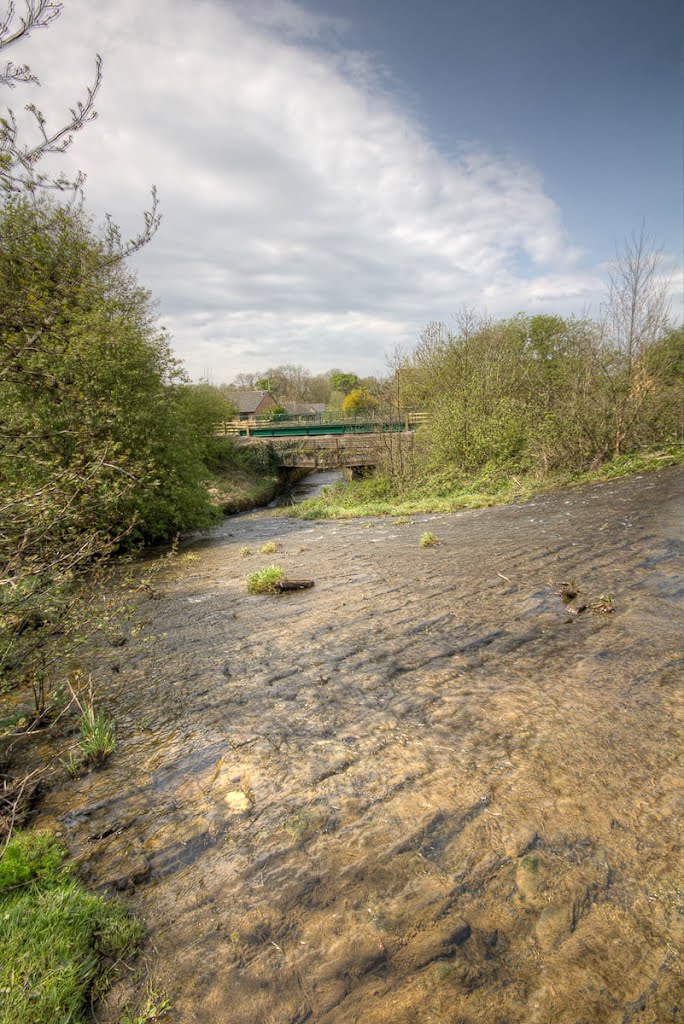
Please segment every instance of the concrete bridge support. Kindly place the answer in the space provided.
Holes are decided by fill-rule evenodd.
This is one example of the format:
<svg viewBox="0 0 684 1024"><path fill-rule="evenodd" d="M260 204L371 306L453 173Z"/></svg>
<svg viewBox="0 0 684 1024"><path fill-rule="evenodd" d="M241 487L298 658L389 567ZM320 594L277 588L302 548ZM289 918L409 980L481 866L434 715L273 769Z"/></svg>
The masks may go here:
<svg viewBox="0 0 684 1024"><path fill-rule="evenodd" d="M415 439L415 431L398 433L376 433L308 436L304 437L240 438L240 444L267 445L276 453L277 460L282 469L312 471L318 469L346 469L353 475L366 475L375 468L386 466L399 466L412 453Z"/></svg>

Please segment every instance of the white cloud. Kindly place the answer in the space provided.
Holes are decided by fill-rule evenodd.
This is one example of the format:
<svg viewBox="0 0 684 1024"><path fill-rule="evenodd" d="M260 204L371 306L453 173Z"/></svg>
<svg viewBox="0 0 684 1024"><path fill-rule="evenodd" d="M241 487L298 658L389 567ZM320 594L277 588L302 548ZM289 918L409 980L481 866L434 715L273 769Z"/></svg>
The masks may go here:
<svg viewBox="0 0 684 1024"><path fill-rule="evenodd" d="M68 0L62 15L50 28L36 33L16 56L31 62L43 81L40 106L55 116L84 92L96 50L104 56L104 81L98 102L99 118L75 141L71 159L88 173L88 204L99 213L108 210L131 233L152 181L159 187L164 219L158 237L136 260L142 281L154 291L177 350L195 376L209 369L216 380L282 361L300 362L315 370L337 365L369 373L383 368L384 352L396 343L411 345L426 321L447 317L464 303L507 314L526 308L579 313L601 288L600 274L581 268L580 255L566 237L560 211L534 170L470 145L448 159L390 93L382 72L364 55L343 49L343 23L316 15L287 0L204 1L190 7L175 0L126 0L97 6L86 0Z"/></svg>

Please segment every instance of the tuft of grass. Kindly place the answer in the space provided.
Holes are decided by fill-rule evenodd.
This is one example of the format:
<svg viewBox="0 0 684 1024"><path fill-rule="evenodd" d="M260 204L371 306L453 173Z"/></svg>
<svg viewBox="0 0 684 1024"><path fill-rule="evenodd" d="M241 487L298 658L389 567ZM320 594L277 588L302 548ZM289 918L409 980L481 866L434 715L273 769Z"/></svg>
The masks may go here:
<svg viewBox="0 0 684 1024"><path fill-rule="evenodd" d="M240 557L244 558L249 556L251 552L250 551L249 547L245 546L241 546L239 550Z"/></svg>
<svg viewBox="0 0 684 1024"><path fill-rule="evenodd" d="M113 753L116 747L113 722L107 717L102 709L96 712L91 704L83 712L80 722L81 737L79 745L84 761L89 764L100 765Z"/></svg>
<svg viewBox="0 0 684 1024"><path fill-rule="evenodd" d="M434 533L427 531L421 535L419 542L421 548L425 548L433 546L437 544L438 540Z"/></svg>
<svg viewBox="0 0 684 1024"><path fill-rule="evenodd" d="M273 541L268 541L261 546L260 553L263 554L272 554L276 552L278 548L278 544Z"/></svg>
<svg viewBox="0 0 684 1024"><path fill-rule="evenodd" d="M27 832L13 834L0 861L0 1024L53 1024L58 1021L83 1024L91 1019L92 1004L108 987L122 958L134 952L142 937L143 927L129 917L123 905L99 895L90 894L73 876L70 867L64 864L65 850L49 833Z"/></svg>
<svg viewBox="0 0 684 1024"><path fill-rule="evenodd" d="M273 594L277 592L276 585L285 578L285 574L282 568L272 565L258 570L248 576L247 581L247 589L250 594Z"/></svg>
<svg viewBox="0 0 684 1024"><path fill-rule="evenodd" d="M78 744L81 764L101 766L114 751L116 747L114 724L102 709L95 711L92 678L88 678L87 688L78 693L76 688L80 685L81 671L76 671L69 682L69 687L73 700L81 712L79 723L81 737ZM78 769L78 763L70 753L68 761L62 761L70 774L75 774Z"/></svg>
<svg viewBox="0 0 684 1024"><path fill-rule="evenodd" d="M122 1018L120 1024L150 1024L163 1018L171 1008L170 1000L163 994L152 990L149 993L146 1001L139 1014L132 1016L130 1012L126 1012Z"/></svg>

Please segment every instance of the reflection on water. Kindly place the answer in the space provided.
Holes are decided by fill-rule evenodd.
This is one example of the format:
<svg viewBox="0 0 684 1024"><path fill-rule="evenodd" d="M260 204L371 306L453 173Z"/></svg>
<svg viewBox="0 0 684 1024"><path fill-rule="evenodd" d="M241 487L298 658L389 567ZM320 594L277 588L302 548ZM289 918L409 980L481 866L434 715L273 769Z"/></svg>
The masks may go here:
<svg viewBox="0 0 684 1024"><path fill-rule="evenodd" d="M148 923L158 986L168 991L179 1020L227 1024L414 1024L431 1021L447 1024L663 1024L681 1019L684 933L678 822L681 817L681 515L682 472L537 498L534 504L394 521L298 522L256 514L237 517L224 534L172 562L159 596L141 603L125 647L102 647L91 664L101 698L117 719L119 746L110 767L47 793L41 823L59 827L94 884L126 890ZM278 544L277 560L290 576L315 579L314 589L271 599L246 595L245 576L267 560L258 552L267 539ZM566 579L575 581L588 609L571 619L557 589ZM422 550L418 538L429 527L441 545ZM614 612L591 610L610 593Z"/></svg>

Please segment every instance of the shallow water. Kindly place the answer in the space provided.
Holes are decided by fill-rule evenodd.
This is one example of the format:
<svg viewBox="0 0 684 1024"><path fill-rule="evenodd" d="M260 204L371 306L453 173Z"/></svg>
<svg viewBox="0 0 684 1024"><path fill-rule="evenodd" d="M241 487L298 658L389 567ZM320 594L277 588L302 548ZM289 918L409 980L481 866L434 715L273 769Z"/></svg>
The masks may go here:
<svg viewBox="0 0 684 1024"><path fill-rule="evenodd" d="M317 470L308 474L296 483L284 494L275 499L269 507L274 507L298 504L321 495L325 489L345 480L344 472L340 470Z"/></svg>
<svg viewBox="0 0 684 1024"><path fill-rule="evenodd" d="M156 596L140 604L127 644L94 651L91 665L101 699L117 719L119 745L109 767L48 792L39 820L60 829L93 884L122 889L148 923L154 982L170 994L176 1021L221 1024L480 1022L484 1024L674 1024L684 1014L681 822L682 690L682 470L543 497L522 505L417 517L405 526L388 519L312 523L251 514L226 521L217 535L170 562ZM272 598L247 596L243 580L255 567L275 561L293 578L314 578L314 589ZM589 609L573 617L557 590L573 579ZM441 544L422 550L418 537L429 528ZM267 539L279 544L277 554L257 554ZM590 608L610 594L613 612Z"/></svg>

